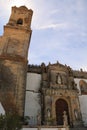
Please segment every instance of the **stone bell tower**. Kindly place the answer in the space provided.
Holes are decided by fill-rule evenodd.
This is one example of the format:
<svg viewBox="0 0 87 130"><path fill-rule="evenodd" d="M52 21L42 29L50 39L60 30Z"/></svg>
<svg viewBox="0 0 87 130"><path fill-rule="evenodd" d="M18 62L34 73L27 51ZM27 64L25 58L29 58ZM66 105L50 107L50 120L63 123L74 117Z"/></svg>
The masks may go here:
<svg viewBox="0 0 87 130"><path fill-rule="evenodd" d="M9 21L5 27L4 25L4 33L2 37L0 37L0 92L2 96L0 96L0 99L2 103L5 107L5 109L7 112L12 110L13 108L11 107L15 106L15 110L16 108L20 116L23 116L24 112L25 93L26 85L26 81L27 65L28 61L27 60L28 50L30 42L32 30L31 29L31 21L33 12L30 8L30 10L24 6L19 7L14 6L12 9L11 15ZM9 110L8 104L10 104L10 108ZM12 100L13 98L13 101L9 101ZM11 98L8 98L9 97Z"/></svg>

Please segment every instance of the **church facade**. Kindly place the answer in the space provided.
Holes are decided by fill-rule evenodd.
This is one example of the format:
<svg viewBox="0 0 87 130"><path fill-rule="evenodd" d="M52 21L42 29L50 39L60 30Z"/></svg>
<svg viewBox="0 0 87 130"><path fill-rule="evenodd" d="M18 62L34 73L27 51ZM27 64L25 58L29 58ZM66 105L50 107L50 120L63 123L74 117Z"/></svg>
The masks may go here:
<svg viewBox="0 0 87 130"><path fill-rule="evenodd" d="M29 65L28 71L27 74L27 79L25 107L25 117L26 115L30 116L30 125L37 125L38 123L38 115L42 116L41 117L41 121L39 123L43 124L44 125L48 125L59 126L63 125L63 115L64 111L66 111L68 119L68 125L76 127L81 126L84 124L86 127L87 123L87 104L86 106L87 98L87 72L83 72L82 69L80 71L76 71L72 70L69 66L65 65L63 65L57 62L58 63L52 64L49 63L47 66L43 63L39 66Z"/></svg>
<svg viewBox="0 0 87 130"><path fill-rule="evenodd" d="M29 116L29 125L32 126L42 125L55 126L60 126L64 125L64 117L66 114L67 118L67 125L78 127L77 126L87 125L87 91L87 72L80 71L76 71L72 70L69 66L65 65L63 65L58 62L54 64L48 63L50 64L46 65L43 63L39 66L29 65L27 60L28 50L30 42L32 32L31 27L31 23L33 11L31 9L29 10L24 6L22 6L18 8L16 7L12 7L12 10L11 15L9 21L4 28L4 32L3 36L0 37L0 101L2 104L6 112L18 112L19 115L23 117L24 116Z"/></svg>

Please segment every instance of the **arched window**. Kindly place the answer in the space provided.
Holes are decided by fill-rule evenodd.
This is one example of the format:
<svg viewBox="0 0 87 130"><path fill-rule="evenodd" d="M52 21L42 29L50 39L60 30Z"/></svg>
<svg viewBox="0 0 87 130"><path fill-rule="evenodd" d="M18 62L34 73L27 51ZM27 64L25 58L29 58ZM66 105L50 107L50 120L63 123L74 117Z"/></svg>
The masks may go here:
<svg viewBox="0 0 87 130"><path fill-rule="evenodd" d="M87 94L87 82L84 80L80 80L79 83L80 88L81 92L81 94Z"/></svg>
<svg viewBox="0 0 87 130"><path fill-rule="evenodd" d="M23 23L23 18L22 20L21 18L17 20L17 24L18 24L22 25Z"/></svg>

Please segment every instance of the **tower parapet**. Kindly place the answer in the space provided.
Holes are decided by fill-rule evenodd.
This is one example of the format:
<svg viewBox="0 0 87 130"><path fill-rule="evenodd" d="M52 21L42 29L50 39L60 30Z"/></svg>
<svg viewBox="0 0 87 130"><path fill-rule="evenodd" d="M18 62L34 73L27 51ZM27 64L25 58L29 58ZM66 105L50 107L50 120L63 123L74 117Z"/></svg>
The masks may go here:
<svg viewBox="0 0 87 130"><path fill-rule="evenodd" d="M13 26L17 26L23 28L24 28L24 27L28 29L29 28L31 27L31 22L33 11L32 10L27 8L28 7L23 6L19 7L19 8L15 6L13 7L12 8L12 12L8 23L6 24L10 26L10 25ZM22 25L22 26L21 27L21 25Z"/></svg>

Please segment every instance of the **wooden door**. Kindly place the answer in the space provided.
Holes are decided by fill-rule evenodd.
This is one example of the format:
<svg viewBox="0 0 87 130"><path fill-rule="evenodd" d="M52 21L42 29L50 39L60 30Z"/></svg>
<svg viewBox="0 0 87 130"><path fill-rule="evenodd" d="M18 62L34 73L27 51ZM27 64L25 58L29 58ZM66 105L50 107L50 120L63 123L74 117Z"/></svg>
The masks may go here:
<svg viewBox="0 0 87 130"><path fill-rule="evenodd" d="M59 99L57 100L55 106L56 104L56 117L57 125L63 125L63 112L66 111L68 119L68 124L69 122L69 116L68 105L66 101L62 99Z"/></svg>

